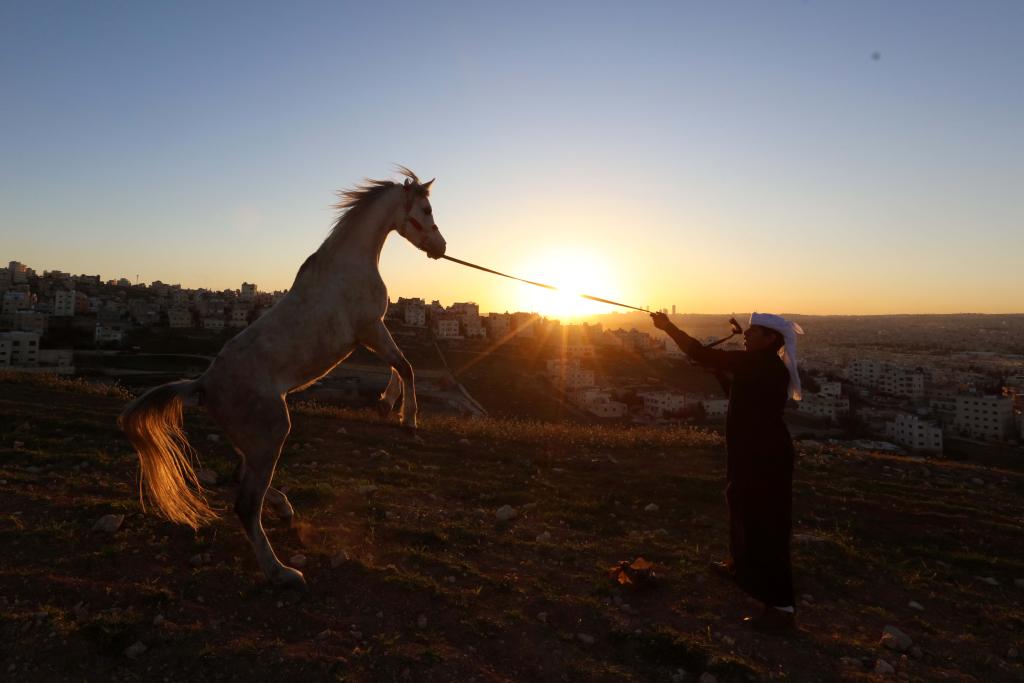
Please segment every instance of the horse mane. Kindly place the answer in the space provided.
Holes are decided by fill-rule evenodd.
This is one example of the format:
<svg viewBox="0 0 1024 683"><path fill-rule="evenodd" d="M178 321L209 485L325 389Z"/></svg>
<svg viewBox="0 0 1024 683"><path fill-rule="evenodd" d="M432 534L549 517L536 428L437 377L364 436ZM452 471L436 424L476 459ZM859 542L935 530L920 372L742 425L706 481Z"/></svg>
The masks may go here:
<svg viewBox="0 0 1024 683"><path fill-rule="evenodd" d="M339 201L331 207L339 211L329 234L319 249L311 254L300 267L296 275L295 282L306 271L313 267L321 250L348 225L358 220L375 201L391 188L405 186L391 180L383 180L365 179L362 183L353 188L338 191ZM423 186L416 174L405 166L397 165L396 170L411 181L410 190L423 197L429 196L429 188Z"/></svg>
<svg viewBox="0 0 1024 683"><path fill-rule="evenodd" d="M377 199L389 189L400 184L391 180L383 180L365 179L362 183L353 188L338 191L339 201L332 206L339 211L329 237L334 236L345 225L357 219ZM396 170L411 181L411 190L421 196L428 196L429 190L422 185L417 175L410 169L401 165L397 165Z"/></svg>

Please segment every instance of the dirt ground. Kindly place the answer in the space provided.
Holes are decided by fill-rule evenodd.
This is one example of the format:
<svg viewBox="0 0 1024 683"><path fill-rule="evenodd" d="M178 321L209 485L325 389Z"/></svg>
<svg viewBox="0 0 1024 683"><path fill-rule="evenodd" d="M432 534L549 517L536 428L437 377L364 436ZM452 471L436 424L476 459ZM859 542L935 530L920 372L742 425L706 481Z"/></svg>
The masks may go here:
<svg viewBox="0 0 1024 683"><path fill-rule="evenodd" d="M646 429L619 433L596 427L557 427L490 420L426 419L416 439L369 414L300 408L276 479L298 511L291 527L265 513L270 538L283 560L303 555L307 592L274 591L264 583L230 506L233 454L200 410L186 417L192 442L221 482L208 488L210 499L225 512L217 523L195 532L143 512L138 501L137 461L114 423L125 399L8 379L0 383L0 672L10 680L377 681L621 681L772 680L815 681L874 680L877 660L891 664L899 681L1024 681L1024 484L1023 467L1001 469L800 445L795 488L794 566L798 595L799 633L779 637L747 631L739 620L757 607L706 566L725 552L723 444L711 434ZM656 563L656 585L639 591L615 587L605 570L618 561L641 556ZM878 643L886 625L896 626L914 641L903 653ZM125 515L116 532L93 531L95 521L108 514ZM516 517L501 522L494 512L508 504Z"/></svg>

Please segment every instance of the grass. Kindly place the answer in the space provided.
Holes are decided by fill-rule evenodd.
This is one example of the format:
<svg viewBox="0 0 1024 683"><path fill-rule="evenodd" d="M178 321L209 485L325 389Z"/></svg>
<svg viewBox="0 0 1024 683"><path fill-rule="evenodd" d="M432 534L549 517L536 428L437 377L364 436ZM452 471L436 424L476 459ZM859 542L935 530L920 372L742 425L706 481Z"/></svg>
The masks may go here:
<svg viewBox="0 0 1024 683"><path fill-rule="evenodd" d="M6 485L0 501L0 656L19 680L116 679L427 681L667 681L682 668L693 680L705 670L724 682L786 678L799 681L866 680L877 657L899 666L899 680L1020 680L1024 667L1008 651L1024 645L1024 590L1013 583L1024 575L1020 546L1024 477L1020 470L944 462L914 462L888 455L816 447L800 451L795 486L794 568L798 593L814 596L799 605L800 635L786 639L745 632L738 618L757 606L706 571L707 562L725 552L726 530L721 489L724 464L721 438L701 430L563 425L521 420L425 418L415 440L373 414L302 404L293 409L293 432L276 477L298 511L292 528L268 513L263 520L280 558L305 555L309 595L280 594L265 586L231 509L231 486L210 487L210 496L224 517L196 533L142 512L136 499L136 459L114 426L126 394L53 377L0 375L0 478ZM609 582L606 567L639 554L655 562L660 578L653 591L628 591ZM235 461L228 445L204 439L217 428L199 411L187 413L187 426L206 466L230 474ZM908 632L923 652L904 663L877 643L887 623ZM127 516L121 530L109 536L90 531L94 520L109 512ZM508 503L519 512L510 522L495 519L495 509ZM135 661L122 653L137 640L149 649ZM211 560L194 567L188 558L204 552ZM975 576L994 576L1000 585L983 584ZM977 476L986 486L964 484Z"/></svg>

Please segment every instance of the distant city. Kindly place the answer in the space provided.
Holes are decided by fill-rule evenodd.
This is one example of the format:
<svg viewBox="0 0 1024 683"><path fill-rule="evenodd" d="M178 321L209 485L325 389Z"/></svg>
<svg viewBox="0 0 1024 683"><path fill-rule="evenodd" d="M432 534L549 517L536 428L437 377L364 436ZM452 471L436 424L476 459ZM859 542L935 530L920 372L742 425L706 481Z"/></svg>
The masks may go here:
<svg viewBox="0 0 1024 683"><path fill-rule="evenodd" d="M422 377L427 410L476 414L491 412L541 419L634 423L693 423L716 428L725 418L729 401L710 374L692 365L665 334L654 329L645 313L618 313L592 317L585 323L565 324L530 311L481 313L476 302L443 303L419 298L401 298L389 303L385 322ZM895 316L793 316L809 331L801 341L800 360L806 388L803 402L792 402L787 417L796 438L841 441L856 446L923 456L969 456L981 448L1019 455L1024 436L1024 315L961 315ZM40 273L15 260L0 270L0 370L82 376L92 381L120 381L143 386L174 374L200 373L226 340L270 310L287 291L262 292L255 283L242 282L237 290L188 289L157 281L148 284L52 270ZM379 389L365 354L342 366L311 390L314 399L359 402ZM729 333L723 316L674 314L672 319L694 336L709 339ZM741 348L731 341L721 348Z"/></svg>

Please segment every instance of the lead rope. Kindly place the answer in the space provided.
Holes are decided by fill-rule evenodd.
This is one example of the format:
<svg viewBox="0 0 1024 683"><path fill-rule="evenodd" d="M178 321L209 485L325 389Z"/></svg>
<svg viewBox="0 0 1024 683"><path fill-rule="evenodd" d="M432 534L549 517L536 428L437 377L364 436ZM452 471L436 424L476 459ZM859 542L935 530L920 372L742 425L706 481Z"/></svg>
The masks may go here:
<svg viewBox="0 0 1024 683"><path fill-rule="evenodd" d="M535 286L551 290L558 291L558 287L525 279L510 275L485 267L445 255L440 257L458 264L492 274L515 280ZM590 295L581 293L577 295L585 299L639 311L644 312L649 312L649 310Z"/></svg>

